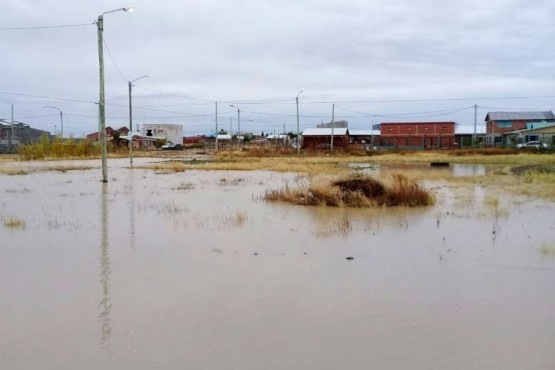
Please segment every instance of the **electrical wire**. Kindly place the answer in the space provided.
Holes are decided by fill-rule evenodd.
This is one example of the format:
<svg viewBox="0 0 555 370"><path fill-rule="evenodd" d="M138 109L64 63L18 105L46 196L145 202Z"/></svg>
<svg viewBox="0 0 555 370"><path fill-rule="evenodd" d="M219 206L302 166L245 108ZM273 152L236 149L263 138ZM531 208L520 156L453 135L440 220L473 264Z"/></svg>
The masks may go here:
<svg viewBox="0 0 555 370"><path fill-rule="evenodd" d="M103 39L104 45L105 46L109 56L114 66L122 80L126 83L129 81L122 73L114 59L109 47L105 39Z"/></svg>
<svg viewBox="0 0 555 370"><path fill-rule="evenodd" d="M87 26L97 24L94 22L90 23L78 24L63 25L51 26L43 26L21 27L0 27L0 31L17 30L32 30L49 29L70 28Z"/></svg>

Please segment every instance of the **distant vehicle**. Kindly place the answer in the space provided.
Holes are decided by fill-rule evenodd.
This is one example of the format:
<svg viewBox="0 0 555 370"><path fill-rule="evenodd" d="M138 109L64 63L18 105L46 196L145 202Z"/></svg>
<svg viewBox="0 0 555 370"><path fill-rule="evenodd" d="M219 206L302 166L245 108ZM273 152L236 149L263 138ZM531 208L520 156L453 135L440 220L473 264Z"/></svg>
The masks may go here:
<svg viewBox="0 0 555 370"><path fill-rule="evenodd" d="M163 150L171 150L173 145L173 144L168 142L164 144L160 147Z"/></svg>
<svg viewBox="0 0 555 370"><path fill-rule="evenodd" d="M533 150L545 150L549 149L549 146L545 143L538 141L528 141L530 142L519 144L517 144L516 148L520 150L530 149Z"/></svg>
<svg viewBox="0 0 555 370"><path fill-rule="evenodd" d="M183 149L183 145L178 143L176 144L174 144L168 149L173 150L181 150Z"/></svg>

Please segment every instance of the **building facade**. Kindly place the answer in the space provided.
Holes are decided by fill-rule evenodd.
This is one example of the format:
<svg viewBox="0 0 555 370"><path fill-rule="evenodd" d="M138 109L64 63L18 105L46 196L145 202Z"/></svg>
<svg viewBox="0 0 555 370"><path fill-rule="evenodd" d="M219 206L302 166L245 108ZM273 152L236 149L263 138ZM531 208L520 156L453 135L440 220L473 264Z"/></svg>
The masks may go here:
<svg viewBox="0 0 555 370"><path fill-rule="evenodd" d="M389 122L380 124L380 143L382 147L421 149L448 149L457 147L455 139L455 122L450 121L446 122Z"/></svg>
<svg viewBox="0 0 555 370"><path fill-rule="evenodd" d="M349 130L346 128L308 128L302 131L302 148L315 150L324 149L331 149L332 137L333 135L333 148L348 148L349 142Z"/></svg>
<svg viewBox="0 0 555 370"><path fill-rule="evenodd" d="M183 125L173 124L142 124L141 127L141 132L146 136L153 137L165 140L173 144L183 144Z"/></svg>
<svg viewBox="0 0 555 370"><path fill-rule="evenodd" d="M488 146L505 146L508 144L504 140L504 133L522 130L525 130L549 126L555 124L555 115L550 111L531 111L529 112L488 112L485 119L486 125L486 134L484 144Z"/></svg>

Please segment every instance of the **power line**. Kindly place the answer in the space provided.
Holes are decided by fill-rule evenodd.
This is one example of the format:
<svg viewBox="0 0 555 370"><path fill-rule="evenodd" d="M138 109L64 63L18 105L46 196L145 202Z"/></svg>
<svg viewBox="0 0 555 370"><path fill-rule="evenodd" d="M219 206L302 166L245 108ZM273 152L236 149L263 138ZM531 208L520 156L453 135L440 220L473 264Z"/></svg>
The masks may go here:
<svg viewBox="0 0 555 370"><path fill-rule="evenodd" d="M103 41L109 56L113 64L119 75L126 84L129 80L125 78L114 59L111 52L109 47L105 39L103 39Z"/></svg>
<svg viewBox="0 0 555 370"><path fill-rule="evenodd" d="M68 28L77 27L81 27L86 26L93 25L97 24L94 21L93 23L75 24L64 25L50 26L43 26L21 27L0 27L0 30L4 31L13 30L30 30L51 29Z"/></svg>

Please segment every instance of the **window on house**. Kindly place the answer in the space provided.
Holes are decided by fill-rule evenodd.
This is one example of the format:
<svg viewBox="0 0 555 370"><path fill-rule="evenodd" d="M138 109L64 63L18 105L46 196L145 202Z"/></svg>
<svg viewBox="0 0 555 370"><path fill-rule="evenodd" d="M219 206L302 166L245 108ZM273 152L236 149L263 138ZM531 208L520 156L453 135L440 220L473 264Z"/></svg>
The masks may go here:
<svg viewBox="0 0 555 370"><path fill-rule="evenodd" d="M512 126L512 121L499 121L498 123L498 127L501 128L511 128Z"/></svg>
<svg viewBox="0 0 555 370"><path fill-rule="evenodd" d="M495 143L501 143L502 141L502 137L500 136L496 137L495 138Z"/></svg>
<svg viewBox="0 0 555 370"><path fill-rule="evenodd" d="M445 130L447 129L447 126L442 126L442 129Z"/></svg>
<svg viewBox="0 0 555 370"><path fill-rule="evenodd" d="M392 128L390 127L386 129L389 131L392 131Z"/></svg>

